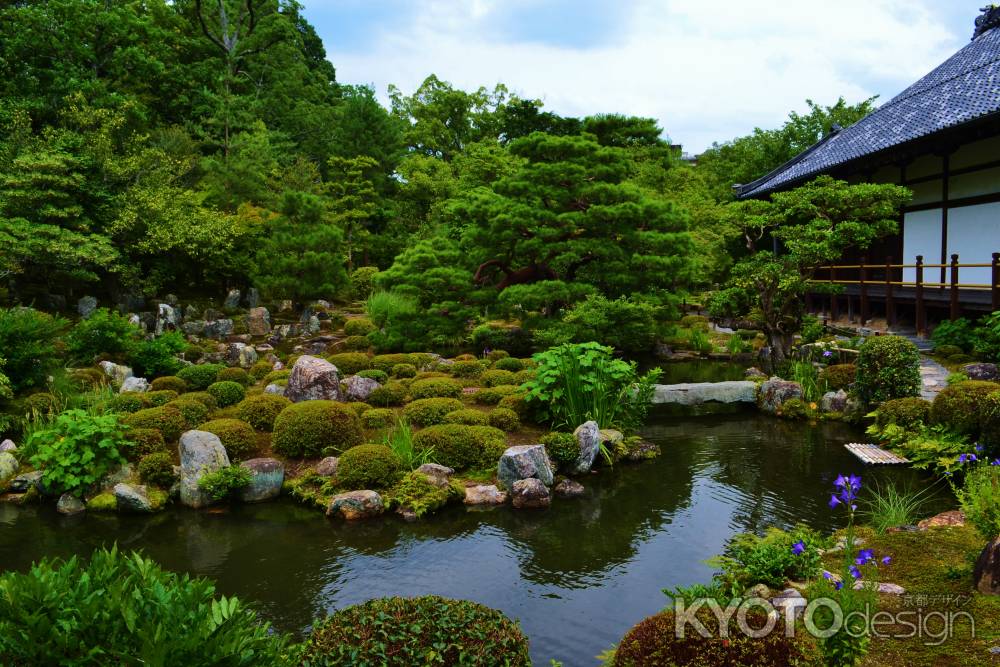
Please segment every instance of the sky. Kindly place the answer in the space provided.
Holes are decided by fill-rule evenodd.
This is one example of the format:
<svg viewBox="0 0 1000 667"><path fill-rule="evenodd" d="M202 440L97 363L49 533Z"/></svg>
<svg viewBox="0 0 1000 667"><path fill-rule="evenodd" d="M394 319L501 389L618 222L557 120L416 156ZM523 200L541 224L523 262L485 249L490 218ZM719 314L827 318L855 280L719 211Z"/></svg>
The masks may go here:
<svg viewBox="0 0 1000 667"><path fill-rule="evenodd" d="M703 0L302 0L306 18L316 27L341 83L372 85L385 104L390 83L409 95L431 73L467 91L502 83L521 97L543 100L546 110L571 116L612 113L656 117L673 143L683 144L686 152L699 153L712 144L750 133L756 127L779 127L791 110L805 111L805 99L832 105L841 94L852 103L877 95L883 104L969 42L983 0L742 0L718 4Z"/></svg>

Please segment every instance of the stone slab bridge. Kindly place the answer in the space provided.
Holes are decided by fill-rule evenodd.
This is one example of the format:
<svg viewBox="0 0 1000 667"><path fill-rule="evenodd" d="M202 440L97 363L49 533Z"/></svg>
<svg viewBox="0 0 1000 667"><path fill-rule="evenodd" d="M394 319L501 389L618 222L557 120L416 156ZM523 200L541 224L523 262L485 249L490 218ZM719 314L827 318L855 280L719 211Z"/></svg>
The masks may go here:
<svg viewBox="0 0 1000 667"><path fill-rule="evenodd" d="M729 403L756 403L758 384L751 381L725 381L710 383L687 383L668 385L654 385L653 404L665 404L698 405L708 402Z"/></svg>

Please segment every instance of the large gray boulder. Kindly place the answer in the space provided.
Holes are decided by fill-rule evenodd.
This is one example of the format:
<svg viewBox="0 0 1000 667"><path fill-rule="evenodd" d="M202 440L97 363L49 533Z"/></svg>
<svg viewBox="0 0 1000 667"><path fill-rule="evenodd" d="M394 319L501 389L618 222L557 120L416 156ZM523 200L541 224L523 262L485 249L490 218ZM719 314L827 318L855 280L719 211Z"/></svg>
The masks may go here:
<svg viewBox="0 0 1000 667"><path fill-rule="evenodd" d="M113 488L113 493L116 499L118 509L123 512L150 513L162 508L162 504L150 496L148 488L144 485L136 485L125 483L118 483Z"/></svg>
<svg viewBox="0 0 1000 667"><path fill-rule="evenodd" d="M260 302L260 291L256 288L252 287L247 290L243 300L246 307L252 309L257 307Z"/></svg>
<svg viewBox="0 0 1000 667"><path fill-rule="evenodd" d="M206 474L230 465L229 457L218 436L208 432L193 430L184 433L180 438L179 451L181 465L180 494L180 502L188 507L199 508L209 505L214 501L198 487L198 481Z"/></svg>
<svg viewBox="0 0 1000 667"><path fill-rule="evenodd" d="M8 490L14 493L25 493L32 488L36 488L41 490L41 480L43 475L42 471L31 471L17 476L11 479L8 485Z"/></svg>
<svg viewBox="0 0 1000 667"><path fill-rule="evenodd" d="M511 493L512 501L513 506L518 509L536 509L548 507L551 503L551 498L548 487L540 480L536 478L530 478L526 479L521 479L514 482Z"/></svg>
<svg viewBox="0 0 1000 667"><path fill-rule="evenodd" d="M379 382L371 378L366 378L355 375L347 378L344 383L344 396L347 401L356 401L363 402L367 400L373 391L381 387Z"/></svg>
<svg viewBox="0 0 1000 667"><path fill-rule="evenodd" d="M178 329L180 318L176 308L166 303L159 303L155 326L155 334L159 336L168 331L174 331Z"/></svg>
<svg viewBox="0 0 1000 667"><path fill-rule="evenodd" d="M274 458L255 458L244 461L239 465L250 470L252 476L250 484L240 492L240 499L245 502L260 502L276 498L280 493L284 478L284 464Z"/></svg>
<svg viewBox="0 0 1000 667"><path fill-rule="evenodd" d="M205 333L206 323L204 320L196 319L188 320L182 323L181 328L182 331L189 336L201 336Z"/></svg>
<svg viewBox="0 0 1000 667"><path fill-rule="evenodd" d="M492 505L501 505L505 503L508 497L507 493L498 489L497 485L477 485L475 486L466 487L464 503L471 506Z"/></svg>
<svg viewBox="0 0 1000 667"><path fill-rule="evenodd" d="M120 386L124 383L126 379L133 377L133 370L129 367L108 361L102 361L99 365L115 386Z"/></svg>
<svg viewBox="0 0 1000 667"><path fill-rule="evenodd" d="M588 421L576 428L574 433L579 449L578 458L570 465L569 474L581 474L589 472L600 450L602 439L600 428L595 421Z"/></svg>
<svg viewBox="0 0 1000 667"><path fill-rule="evenodd" d="M234 330L233 319L216 319L214 320L205 320L204 327L202 333L206 338L215 339L219 340L233 334Z"/></svg>
<svg viewBox="0 0 1000 667"><path fill-rule="evenodd" d="M339 466L339 458L331 456L323 458L316 466L315 469L316 474L323 477L335 477Z"/></svg>
<svg viewBox="0 0 1000 667"><path fill-rule="evenodd" d="M19 468L19 462L12 453L8 451L0 452L0 487L10 479L16 475Z"/></svg>
<svg viewBox="0 0 1000 667"><path fill-rule="evenodd" d="M996 364L990 363L972 363L961 366L960 371L973 380L993 381L1000 380L1000 370Z"/></svg>
<svg viewBox="0 0 1000 667"><path fill-rule="evenodd" d="M783 380L777 377L773 377L761 384L758 396L758 405L762 411L775 414L780 410L784 403L792 399L801 399L803 394L801 385L795 382Z"/></svg>
<svg viewBox="0 0 1000 667"><path fill-rule="evenodd" d="M1000 595L1000 537L998 537L985 546L974 566L973 582L978 591L985 594Z"/></svg>
<svg viewBox="0 0 1000 667"><path fill-rule="evenodd" d="M224 308L234 309L239 307L241 296L241 291L237 289L230 289L223 303Z"/></svg>
<svg viewBox="0 0 1000 667"><path fill-rule="evenodd" d="M6 452L10 452L12 453L16 451L17 447L13 441L9 439L4 439L0 444L0 453Z"/></svg>
<svg viewBox="0 0 1000 667"><path fill-rule="evenodd" d="M307 355L303 355L296 361L286 386L284 395L294 402L325 399L330 400L341 400L339 370L331 363L323 359Z"/></svg>
<svg viewBox="0 0 1000 667"><path fill-rule="evenodd" d="M502 455L498 464L498 480L503 488L510 490L518 480L529 479L537 479L546 486L551 485L553 481L553 475L544 446L537 443L537 445L521 445L509 447Z"/></svg>
<svg viewBox="0 0 1000 667"><path fill-rule="evenodd" d="M349 521L373 518L382 514L384 510L384 504L382 498L377 492L369 490L359 490L336 495L331 499L326 512L327 516L339 516Z"/></svg>
<svg viewBox="0 0 1000 667"><path fill-rule="evenodd" d="M416 471L424 475L428 482L440 488L448 487L450 480L450 476L456 471L452 468L435 463L425 463L418 467Z"/></svg>
<svg viewBox="0 0 1000 667"><path fill-rule="evenodd" d="M553 491L557 496L565 498L573 498L583 496L585 492L585 489L582 484L571 479L562 479L554 488Z"/></svg>
<svg viewBox="0 0 1000 667"><path fill-rule="evenodd" d="M128 377L123 382L119 391L121 393L126 393L130 392L137 393L144 393L148 391L150 387L150 383L147 379L138 377Z"/></svg>
<svg viewBox="0 0 1000 667"><path fill-rule="evenodd" d="M271 319L268 309L264 307L254 307L250 309L247 319L247 329L250 334L256 336L261 336L268 335L271 331Z"/></svg>
<svg viewBox="0 0 1000 667"><path fill-rule="evenodd" d="M73 495L68 493L64 493L58 499L56 508L59 513L68 516L78 514L85 511L86 507L82 500Z"/></svg>
<svg viewBox="0 0 1000 667"><path fill-rule="evenodd" d="M662 404L699 405L707 402L730 403L755 403L758 383L747 380L743 381L729 381L710 383L685 383L670 385L655 385L652 403Z"/></svg>
<svg viewBox="0 0 1000 667"><path fill-rule="evenodd" d="M273 394L283 396L285 393L285 387L274 383L272 383L267 385L264 389L264 393Z"/></svg>
<svg viewBox="0 0 1000 667"><path fill-rule="evenodd" d="M98 302L96 298L92 296L84 296L78 300L77 306L77 310L80 316L85 319L89 317L97 308Z"/></svg>
<svg viewBox="0 0 1000 667"><path fill-rule="evenodd" d="M824 394L821 399L820 406L821 411L825 413L833 413L831 412L841 413L846 410L848 399L848 394L843 388L835 392L831 391Z"/></svg>

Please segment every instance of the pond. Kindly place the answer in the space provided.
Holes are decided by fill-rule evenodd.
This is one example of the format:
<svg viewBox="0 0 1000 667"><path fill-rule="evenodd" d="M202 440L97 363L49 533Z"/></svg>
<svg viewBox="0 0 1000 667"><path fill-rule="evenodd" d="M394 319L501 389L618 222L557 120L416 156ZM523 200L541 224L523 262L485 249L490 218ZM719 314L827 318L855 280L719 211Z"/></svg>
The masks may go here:
<svg viewBox="0 0 1000 667"><path fill-rule="evenodd" d="M719 382L745 379L745 370L755 364L751 362L716 361L696 360L666 361L644 358L639 361L640 370L645 371L654 368L661 368L661 373L658 383L663 384L695 383L704 382Z"/></svg>
<svg viewBox="0 0 1000 667"><path fill-rule="evenodd" d="M0 504L0 564L22 570L40 556L82 554L115 541L123 548L142 548L167 568L212 577L221 591L251 601L277 628L300 632L325 612L377 596L435 594L476 600L518 618L531 641L532 656L538 665L557 657L568 665L595 664L594 656L613 644L635 623L668 603L660 589L707 580L713 571L702 561L718 553L733 533L804 523L825 531L838 525L826 504L833 478L840 472L859 472L866 483L890 480L918 487L925 483L912 469L866 469L841 446L860 435L841 423L813 425L775 420L750 412L687 418L656 412L644 433L663 448L662 458L639 466L620 466L584 479L589 494L583 499L557 501L547 511L470 511L458 506L421 523L408 524L395 518L353 525L331 522L317 513L287 502L239 507L216 513L174 510L153 517L99 516L62 517L49 507L20 508ZM940 496L936 503L946 508L948 498Z"/></svg>

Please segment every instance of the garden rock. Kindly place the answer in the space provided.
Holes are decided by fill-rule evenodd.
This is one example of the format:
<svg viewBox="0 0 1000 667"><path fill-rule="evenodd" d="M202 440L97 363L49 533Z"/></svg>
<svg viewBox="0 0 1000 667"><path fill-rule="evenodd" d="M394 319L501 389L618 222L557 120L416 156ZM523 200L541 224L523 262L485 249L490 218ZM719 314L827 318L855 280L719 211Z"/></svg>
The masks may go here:
<svg viewBox="0 0 1000 667"><path fill-rule="evenodd" d="M332 498L326 512L327 516L340 516L349 521L373 518L382 514L384 510L383 500L377 492L369 490L361 490L338 494Z"/></svg>
<svg viewBox="0 0 1000 667"><path fill-rule="evenodd" d="M244 299L244 304L251 309L256 308L260 302L260 293L258 289L252 287L248 289Z"/></svg>
<svg viewBox="0 0 1000 667"><path fill-rule="evenodd" d="M917 524L919 530L925 530L935 527L959 527L965 525L965 514L959 510L950 510L921 521Z"/></svg>
<svg viewBox="0 0 1000 667"><path fill-rule="evenodd" d="M144 393L149 390L150 384L145 378L135 377L128 377L123 382L118 393L126 393L130 392L137 393Z"/></svg>
<svg viewBox="0 0 1000 667"><path fill-rule="evenodd" d="M802 388L799 383L783 380L777 377L773 377L760 385L760 389L758 397L758 405L764 411L773 414L777 413L784 403L792 399L802 399Z"/></svg>
<svg viewBox="0 0 1000 667"><path fill-rule="evenodd" d="M985 594L1000 595L1000 536L988 543L979 556L974 567L973 582L978 591Z"/></svg>
<svg viewBox="0 0 1000 667"><path fill-rule="evenodd" d="M771 596L771 592L768 586L762 583L758 583L745 591L743 597L746 598L754 598L767 599Z"/></svg>
<svg viewBox="0 0 1000 667"><path fill-rule="evenodd" d="M589 471L600 450L602 439L601 432L597 423L593 421L589 421L575 428L574 435L578 443L579 451L578 457L571 466L569 472L575 474L581 474Z"/></svg>
<svg viewBox="0 0 1000 667"><path fill-rule="evenodd" d="M710 383L685 383L670 385L654 385L653 404L663 404L698 405L708 402L729 403L753 403L756 399L758 384L753 381L730 381Z"/></svg>
<svg viewBox="0 0 1000 667"><path fill-rule="evenodd" d="M294 402L325 399L330 400L340 400L340 385L338 368L328 361L308 355L304 355L297 360L288 380L284 395Z"/></svg>
<svg viewBox="0 0 1000 667"><path fill-rule="evenodd" d="M264 307L251 307L247 320L247 327L248 331L251 335L258 336L268 335L271 330L271 323L269 311Z"/></svg>
<svg viewBox="0 0 1000 667"><path fill-rule="evenodd" d="M124 482L132 476L132 468L130 464L126 462L118 466L113 470L109 471L102 479L99 486L104 489L112 487L119 483Z"/></svg>
<svg viewBox="0 0 1000 667"><path fill-rule="evenodd" d="M223 303L223 308L233 309L238 308L241 300L241 292L237 289L230 289Z"/></svg>
<svg viewBox="0 0 1000 667"><path fill-rule="evenodd" d="M198 319L201 315L201 311L197 307L192 304L190 304L185 307L183 315L185 321L190 320Z"/></svg>
<svg viewBox="0 0 1000 667"><path fill-rule="evenodd" d="M73 495L68 493L64 493L59 498L56 508L59 513L68 516L78 514L86 510L85 504L80 499Z"/></svg>
<svg viewBox="0 0 1000 667"><path fill-rule="evenodd" d="M820 408L822 412L827 413L836 412L841 413L846 410L848 399L848 395L845 390L841 389L835 392L831 391L824 394L820 402Z"/></svg>
<svg viewBox="0 0 1000 667"><path fill-rule="evenodd" d="M305 331L309 334L316 334L321 330L321 326L319 318L314 315L309 317L305 324Z"/></svg>
<svg viewBox="0 0 1000 667"><path fill-rule="evenodd" d="M519 445L508 448L501 457L498 466L498 480L504 488L510 490L517 481L531 478L537 479L545 486L551 485L553 481L553 475L544 446L540 444L536 445Z"/></svg>
<svg viewBox="0 0 1000 667"><path fill-rule="evenodd" d="M659 445L643 440L631 447L625 456L626 460L632 462L639 462L652 459L658 457L661 452Z"/></svg>
<svg viewBox="0 0 1000 667"><path fill-rule="evenodd" d="M264 393L274 394L283 396L285 393L285 387L273 383L268 385L264 389Z"/></svg>
<svg viewBox="0 0 1000 667"><path fill-rule="evenodd" d="M513 483L511 495L513 506L518 509L535 509L548 507L551 503L551 497L548 488L542 481L537 478L519 479Z"/></svg>
<svg viewBox="0 0 1000 667"><path fill-rule="evenodd" d="M417 468L417 472L422 473L427 479L427 481L435 486L442 488L448 486L449 482L449 477L456 471L449 467L434 463L426 463Z"/></svg>
<svg viewBox="0 0 1000 667"><path fill-rule="evenodd" d="M621 431L609 428L607 429L601 429L600 432L602 443L609 451L614 451L615 446L616 447L624 441L624 435Z"/></svg>
<svg viewBox="0 0 1000 667"><path fill-rule="evenodd" d="M792 614L797 617L803 614L808 602L800 592L793 588L787 588L770 600L773 607L780 612L782 616L786 616L789 609L793 610Z"/></svg>
<svg viewBox="0 0 1000 667"><path fill-rule="evenodd" d="M294 306L293 301L288 299L286 299L278 302L277 306L278 312L289 312L293 310Z"/></svg>
<svg viewBox="0 0 1000 667"><path fill-rule="evenodd" d="M379 382L371 378L366 378L355 375L350 377L345 381L344 394L346 400L365 402L373 392L382 386Z"/></svg>
<svg viewBox="0 0 1000 667"><path fill-rule="evenodd" d="M1000 370L996 364L990 363L972 363L961 366L959 370L972 380L991 381L995 381L1000 380Z"/></svg>
<svg viewBox="0 0 1000 667"><path fill-rule="evenodd" d="M179 323L179 315L174 307L165 303L158 304L158 310L155 325L155 331L156 335L162 335L164 332L177 330Z"/></svg>
<svg viewBox="0 0 1000 667"><path fill-rule="evenodd" d="M897 584L885 582L879 582L877 585L877 591L879 594L894 595L904 595L906 592L905 588ZM853 585L854 590L862 590L869 584L863 580L856 580Z"/></svg>
<svg viewBox="0 0 1000 667"><path fill-rule="evenodd" d="M576 498L584 495L585 489L583 485L571 479L564 479L554 486L554 494L563 498Z"/></svg>
<svg viewBox="0 0 1000 667"><path fill-rule="evenodd" d="M7 452L13 452L17 450L17 447L13 441L9 439L4 439L0 444L0 453Z"/></svg>
<svg viewBox="0 0 1000 667"><path fill-rule="evenodd" d="M212 499L199 488L198 482L206 474L230 465L229 458L218 436L208 432L193 430L184 433L180 438L179 449L181 468L180 491L180 500L182 504L196 509L213 503Z"/></svg>
<svg viewBox="0 0 1000 667"><path fill-rule="evenodd" d="M86 319L97 309L98 303L97 299L92 296L84 296L78 300L77 307L77 311L82 318Z"/></svg>
<svg viewBox="0 0 1000 667"><path fill-rule="evenodd" d="M751 381L758 380L766 380L768 377L766 373L755 367L751 367L744 371L744 378Z"/></svg>
<svg viewBox="0 0 1000 667"><path fill-rule="evenodd" d="M25 493L32 488L40 488L42 475L42 471L33 471L16 476L9 481L8 488L10 492L17 493Z"/></svg>
<svg viewBox="0 0 1000 667"><path fill-rule="evenodd" d="M206 322L203 320L196 320L185 321L181 326L182 331L189 336L200 336L204 335L206 327Z"/></svg>
<svg viewBox="0 0 1000 667"><path fill-rule="evenodd" d="M203 331L203 335L208 338L215 339L222 339L230 335L234 332L234 325L232 319L216 319L214 320L206 320Z"/></svg>
<svg viewBox="0 0 1000 667"><path fill-rule="evenodd" d="M319 464L314 468L317 475L325 477L332 477L336 476L339 464L339 458L331 456L321 460Z"/></svg>
<svg viewBox="0 0 1000 667"><path fill-rule="evenodd" d="M256 350L245 343L239 342L230 344L227 350L227 360L232 364L238 365L239 367L247 369L253 366L258 361L258 355Z"/></svg>
<svg viewBox="0 0 1000 667"><path fill-rule="evenodd" d="M504 504L507 500L508 494L500 490L494 485L475 485L477 486L466 487L464 503L471 506L490 505L499 505Z"/></svg>
<svg viewBox="0 0 1000 667"><path fill-rule="evenodd" d="M280 493L284 478L284 464L274 458L255 458L244 461L239 465L251 471L252 476L250 484L240 492L240 499L244 502L260 502L276 498Z"/></svg>
<svg viewBox="0 0 1000 667"><path fill-rule="evenodd" d="M0 483L1 483L15 476L19 468L19 463L13 454L8 451L0 452Z"/></svg>
<svg viewBox="0 0 1000 667"><path fill-rule="evenodd" d="M133 370L129 367L108 361L102 361L99 365L105 373L112 381L115 386L121 386L126 379L133 377Z"/></svg>
<svg viewBox="0 0 1000 667"><path fill-rule="evenodd" d="M113 492L117 502L117 506L119 510L124 512L147 513L151 513L160 508L156 504L150 497L146 485L136 485L124 483L118 483L113 488Z"/></svg>

